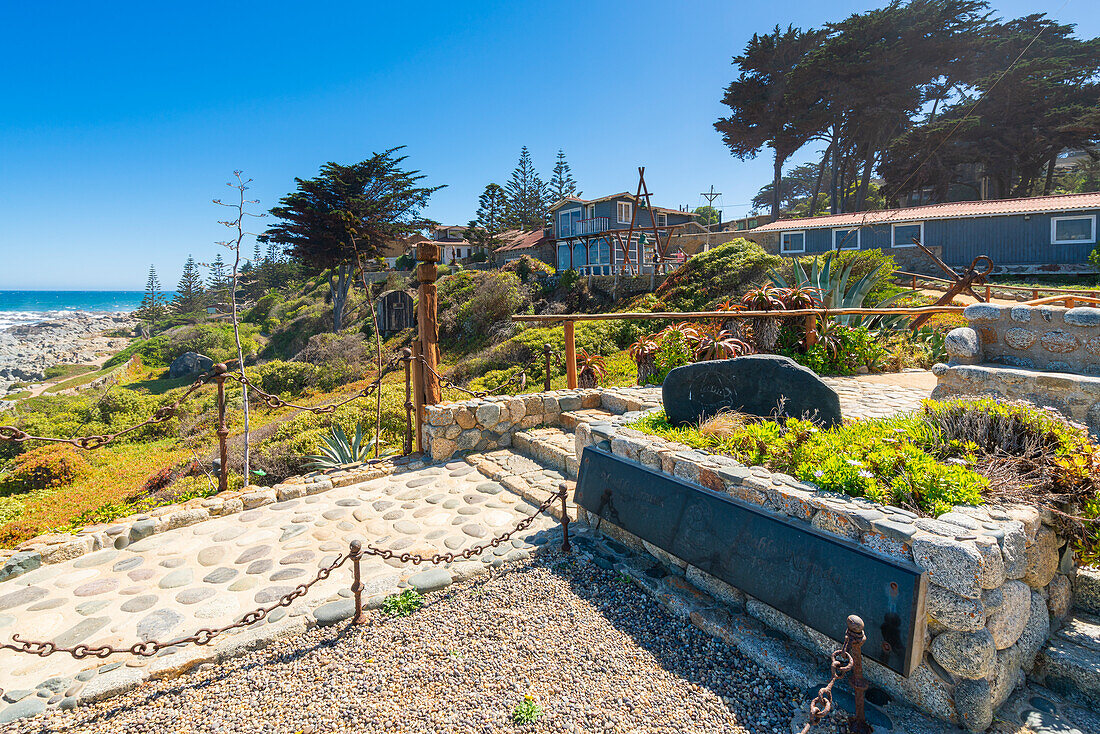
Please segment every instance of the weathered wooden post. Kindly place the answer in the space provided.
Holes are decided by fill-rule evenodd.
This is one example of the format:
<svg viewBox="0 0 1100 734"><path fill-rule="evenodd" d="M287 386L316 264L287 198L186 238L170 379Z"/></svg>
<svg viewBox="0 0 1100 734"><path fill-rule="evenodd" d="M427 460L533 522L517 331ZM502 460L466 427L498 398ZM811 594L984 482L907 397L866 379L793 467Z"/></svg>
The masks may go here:
<svg viewBox="0 0 1100 734"><path fill-rule="evenodd" d="M412 361L412 389L414 406L415 426L415 443L417 453L423 453L423 443L424 390L423 383L423 366L420 360L421 351L419 340L414 340L411 345Z"/></svg>
<svg viewBox="0 0 1100 734"><path fill-rule="evenodd" d="M565 355L567 378L567 387L570 389L576 389L578 385L576 350L574 328L574 322L568 319L564 324Z"/></svg>
<svg viewBox="0 0 1100 734"><path fill-rule="evenodd" d="M214 379L217 385L218 425L216 432L219 442L220 461L219 466L219 492L225 492L228 488L228 458L227 441L229 432L226 420L226 401L224 384L227 376L228 368L226 364L220 363L214 366Z"/></svg>
<svg viewBox="0 0 1100 734"><path fill-rule="evenodd" d="M544 343L545 370L544 381L544 391L549 393L551 385L551 362L552 346L548 343Z"/></svg>
<svg viewBox="0 0 1100 734"><path fill-rule="evenodd" d="M805 316L805 341L806 347L812 347L818 342L817 325L817 314L809 314Z"/></svg>
<svg viewBox="0 0 1100 734"><path fill-rule="evenodd" d="M419 283L418 302L418 318L421 361L424 367L422 374L424 405L433 405L442 401L442 390L437 376L439 360L438 340L436 266L440 259L440 248L438 244L430 241L423 241L417 245L417 275Z"/></svg>
<svg viewBox="0 0 1100 734"><path fill-rule="evenodd" d="M985 289L985 299L987 303L991 301L991 286L988 284L986 284Z"/></svg>

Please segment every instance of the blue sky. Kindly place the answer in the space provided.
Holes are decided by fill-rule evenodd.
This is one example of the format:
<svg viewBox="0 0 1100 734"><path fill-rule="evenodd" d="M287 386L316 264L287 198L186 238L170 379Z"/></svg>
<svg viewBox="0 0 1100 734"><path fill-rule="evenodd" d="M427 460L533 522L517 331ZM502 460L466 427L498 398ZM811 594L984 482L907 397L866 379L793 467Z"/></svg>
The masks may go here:
<svg viewBox="0 0 1100 734"><path fill-rule="evenodd" d="M264 210L326 161L352 162L394 145L406 145L410 164L426 173L428 183L449 185L434 196L427 215L450 224L472 219L478 194L489 180L504 184L524 144L530 147L537 168L548 178L558 148L564 149L585 196L635 188L637 166L644 165L657 204L697 206L711 183L721 192L726 218L746 213L746 204L771 174L768 157L742 163L730 156L711 126L724 111L718 100L734 73L730 62L753 33L789 23L809 28L882 3L854 1L638 2L354 3L5 3L0 14L0 289L142 289L150 262L167 288L173 287L187 254L208 262L227 233L216 221L225 215L210 199L231 194L225 185L237 167L256 180L251 194ZM1047 10L1085 36L1100 36L1100 6L1093 0L1060 2L993 0L1003 17Z"/></svg>

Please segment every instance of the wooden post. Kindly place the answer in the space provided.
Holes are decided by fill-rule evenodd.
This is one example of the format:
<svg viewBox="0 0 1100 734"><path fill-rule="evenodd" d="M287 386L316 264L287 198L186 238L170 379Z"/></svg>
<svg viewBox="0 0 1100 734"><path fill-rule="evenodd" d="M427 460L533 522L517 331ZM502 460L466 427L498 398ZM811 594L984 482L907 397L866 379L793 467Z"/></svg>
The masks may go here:
<svg viewBox="0 0 1100 734"><path fill-rule="evenodd" d="M991 287L988 283L985 287L985 299L987 303L991 301Z"/></svg>
<svg viewBox="0 0 1100 734"><path fill-rule="evenodd" d="M1075 300L1072 296L1065 298L1065 304L1066 308L1074 308L1076 304Z"/></svg>
<svg viewBox="0 0 1100 734"><path fill-rule="evenodd" d="M1037 289L1033 289L1032 292L1032 300L1037 300L1039 297L1039 290Z"/></svg>
<svg viewBox="0 0 1100 734"><path fill-rule="evenodd" d="M419 283L418 312L419 338L424 369L422 375L424 404L433 405L442 401L442 389L437 376L439 360L438 340L436 266L440 256L440 246L436 243L425 241L417 244L417 274Z"/></svg>
<svg viewBox="0 0 1100 734"><path fill-rule="evenodd" d="M577 363L574 328L574 322L567 320L564 324L565 356L567 376L567 385L569 389L576 389L578 384L577 373Z"/></svg>
<svg viewBox="0 0 1100 734"><path fill-rule="evenodd" d="M814 314L805 315L805 343L807 348L815 345L818 341L817 328L817 316Z"/></svg>
<svg viewBox="0 0 1100 734"><path fill-rule="evenodd" d="M912 289L915 290L917 289L917 276L914 274L912 277Z"/></svg>
<svg viewBox="0 0 1100 734"><path fill-rule="evenodd" d="M412 370L413 398L415 410L415 433L416 449L417 453L423 453L424 386L423 375L423 366L420 359L421 347L419 340L414 340L411 345L412 353Z"/></svg>

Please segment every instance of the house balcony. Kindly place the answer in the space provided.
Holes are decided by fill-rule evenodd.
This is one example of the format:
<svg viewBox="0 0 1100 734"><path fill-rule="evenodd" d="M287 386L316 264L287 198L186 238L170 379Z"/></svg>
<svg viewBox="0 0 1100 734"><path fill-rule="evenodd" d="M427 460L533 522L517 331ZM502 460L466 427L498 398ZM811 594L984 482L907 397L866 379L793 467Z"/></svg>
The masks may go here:
<svg viewBox="0 0 1100 734"><path fill-rule="evenodd" d="M598 234L606 231L611 228L609 217L595 217L591 218L576 220L567 225L560 226L559 238L563 238L583 236Z"/></svg>

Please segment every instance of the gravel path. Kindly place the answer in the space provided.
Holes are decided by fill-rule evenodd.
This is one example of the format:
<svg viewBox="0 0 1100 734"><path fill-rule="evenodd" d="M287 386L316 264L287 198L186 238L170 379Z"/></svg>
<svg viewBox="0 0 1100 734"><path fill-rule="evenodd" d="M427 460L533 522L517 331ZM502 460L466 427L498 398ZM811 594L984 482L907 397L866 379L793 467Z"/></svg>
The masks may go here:
<svg viewBox="0 0 1100 734"><path fill-rule="evenodd" d="M635 732L681 734L729 732L787 732L795 709L806 705L800 692L771 677L726 644L667 614L623 575L603 570L583 559L548 551L531 560L509 564L489 577L453 586L428 597L426 606L408 618L390 618L372 611L369 624L360 629L341 622L175 679L155 681L122 696L72 711L56 711L10 724L2 732L323 732ZM535 725L512 724L512 711L529 693L544 711Z"/></svg>

